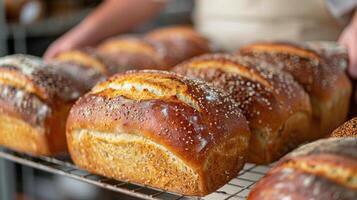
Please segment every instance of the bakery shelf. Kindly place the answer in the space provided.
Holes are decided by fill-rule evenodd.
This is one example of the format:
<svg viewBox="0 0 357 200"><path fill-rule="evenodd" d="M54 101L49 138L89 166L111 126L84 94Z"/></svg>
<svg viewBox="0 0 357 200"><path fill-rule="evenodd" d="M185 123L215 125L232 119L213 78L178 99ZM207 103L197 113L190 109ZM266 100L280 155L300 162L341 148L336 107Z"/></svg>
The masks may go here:
<svg viewBox="0 0 357 200"><path fill-rule="evenodd" d="M238 176L212 194L206 196L201 198L185 196L168 192L163 190L156 189L146 186L132 183L124 181L120 181L93 174L79 168L72 164L68 156L49 157L43 156L33 156L26 154L17 152L4 148L0 148L0 157L11 161L37 169L60 175L66 176L78 180L104 188L110 190L142 199L169 199L174 200L197 199L220 200L218 199L245 200L253 185L271 168L271 165L261 166L250 164L246 164Z"/></svg>

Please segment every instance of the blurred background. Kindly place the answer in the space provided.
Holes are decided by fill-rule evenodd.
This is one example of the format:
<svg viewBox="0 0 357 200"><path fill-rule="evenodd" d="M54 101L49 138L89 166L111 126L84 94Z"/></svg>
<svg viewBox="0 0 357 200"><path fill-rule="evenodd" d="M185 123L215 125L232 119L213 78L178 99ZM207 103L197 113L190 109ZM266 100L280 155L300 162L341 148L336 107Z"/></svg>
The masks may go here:
<svg viewBox="0 0 357 200"><path fill-rule="evenodd" d="M18 53L23 53L41 56L51 42L77 24L102 1L97 0L0 0L0 56ZM51 174L10 162L0 158L0 200L14 199L19 200L80 200L84 199L88 200L95 199L136 199L132 197L125 196L71 179ZM134 32L145 32L159 26L175 24L191 24L191 12L194 5L192 0L170 0L164 10L152 21L137 28Z"/></svg>
<svg viewBox="0 0 357 200"><path fill-rule="evenodd" d="M16 53L26 53L41 56L52 41L77 24L101 2L100 0L0 0L2 2L0 6L0 56ZM137 28L134 32L142 32L159 26L173 24L187 24L191 23L191 12L195 2L191 0L169 0L165 9L152 21Z"/></svg>

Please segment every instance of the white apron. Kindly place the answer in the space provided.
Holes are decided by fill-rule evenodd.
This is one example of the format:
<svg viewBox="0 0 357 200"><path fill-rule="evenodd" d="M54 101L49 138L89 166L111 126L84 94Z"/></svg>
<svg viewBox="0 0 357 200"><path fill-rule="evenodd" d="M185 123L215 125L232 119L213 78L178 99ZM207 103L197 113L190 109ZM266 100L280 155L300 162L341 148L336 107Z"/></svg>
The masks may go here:
<svg viewBox="0 0 357 200"><path fill-rule="evenodd" d="M324 0L196 0L194 16L195 24L196 28L214 42L226 50L235 50L241 45L258 40L283 40L298 41L321 40L336 40L343 29L343 25L339 23L330 13Z"/></svg>

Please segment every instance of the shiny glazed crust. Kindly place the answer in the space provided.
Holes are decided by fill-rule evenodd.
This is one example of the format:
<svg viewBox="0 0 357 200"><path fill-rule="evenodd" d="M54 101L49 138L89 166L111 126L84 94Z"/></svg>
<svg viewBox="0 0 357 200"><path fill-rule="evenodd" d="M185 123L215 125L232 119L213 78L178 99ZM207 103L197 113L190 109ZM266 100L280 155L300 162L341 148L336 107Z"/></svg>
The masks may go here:
<svg viewBox="0 0 357 200"><path fill-rule="evenodd" d="M173 71L186 76L194 78L199 78L209 82L218 87L223 89L235 98L247 119L252 132L248 160L251 162L260 164L273 162L290 150L305 141L311 139L308 133L311 116L311 109L308 96L300 86L293 79L290 75L279 70L259 65L252 58L225 54L209 54L194 58L175 67Z"/></svg>
<svg viewBox="0 0 357 200"><path fill-rule="evenodd" d="M13 55L0 58L0 134L0 145L28 153L46 155L53 154L66 151L65 124L66 118L70 108L75 99L79 97L79 91L70 86L68 81L63 77L57 75L55 69L45 64L38 58L30 56L20 55Z"/></svg>
<svg viewBox="0 0 357 200"><path fill-rule="evenodd" d="M312 50L295 44L278 42L272 43L265 42L248 45L242 48L237 52L244 55L257 58L264 62L273 64L272 66L279 68L290 73L304 88L310 96L313 113L313 119L311 133L316 139L326 136L345 121L348 111L351 92L351 84L345 73L338 67L332 64L322 56Z"/></svg>
<svg viewBox="0 0 357 200"><path fill-rule="evenodd" d="M67 123L67 138L71 157L77 165L92 172L119 179L126 179L130 181L189 195L202 196L216 190L236 175L243 166L248 147L250 132L246 121L236 103L224 93L207 85L201 81L188 79L172 73L150 70L152 71L132 71L114 76L93 88L91 92L78 100L71 110Z"/></svg>
<svg viewBox="0 0 357 200"><path fill-rule="evenodd" d="M332 132L331 137L357 137L357 117L354 118L346 122L342 125Z"/></svg>
<svg viewBox="0 0 357 200"><path fill-rule="evenodd" d="M331 138L319 140L303 146L284 157L275 167L271 169L265 177L258 182L249 195L248 200L263 199L267 200L284 199L301 200L306 199L329 200L353 200L357 198L357 138Z"/></svg>

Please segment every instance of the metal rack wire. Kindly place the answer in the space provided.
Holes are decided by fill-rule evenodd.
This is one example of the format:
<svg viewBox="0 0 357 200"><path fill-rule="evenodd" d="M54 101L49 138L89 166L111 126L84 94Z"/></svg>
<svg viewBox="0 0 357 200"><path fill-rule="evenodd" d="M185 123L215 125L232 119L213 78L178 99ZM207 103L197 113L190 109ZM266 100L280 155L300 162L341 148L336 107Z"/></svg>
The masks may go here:
<svg viewBox="0 0 357 200"><path fill-rule="evenodd" d="M9 150L4 148L0 148L0 157L21 164L52 173L65 176L91 184L117 192L143 199L163 199L180 200L191 199L224 200L228 199L233 200L244 200L249 195L250 190L259 179L270 169L272 165L262 166L251 164L246 164L237 177L231 180L231 181L215 192L211 194L201 198L185 196L158 189L152 188L148 186L138 184L134 184L126 181L120 181L93 174L79 168L72 164L68 156L51 157L41 156L34 156Z"/></svg>

